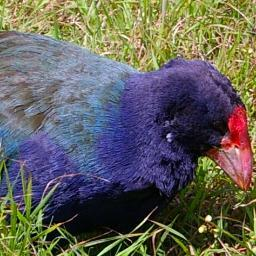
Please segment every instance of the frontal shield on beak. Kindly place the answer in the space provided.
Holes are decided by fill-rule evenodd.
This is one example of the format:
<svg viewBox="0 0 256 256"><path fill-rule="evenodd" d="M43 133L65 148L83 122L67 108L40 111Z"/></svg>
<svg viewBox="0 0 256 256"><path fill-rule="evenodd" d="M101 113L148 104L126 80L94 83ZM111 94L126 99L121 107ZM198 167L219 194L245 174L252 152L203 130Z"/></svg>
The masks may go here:
<svg viewBox="0 0 256 256"><path fill-rule="evenodd" d="M221 142L221 148L216 148L210 149L206 154L219 165L232 179L240 188L246 191L250 187L252 175L252 165L253 159L249 136L248 132L246 115L245 110L242 106L237 106L232 113L228 121L228 125L229 131L223 138Z"/></svg>

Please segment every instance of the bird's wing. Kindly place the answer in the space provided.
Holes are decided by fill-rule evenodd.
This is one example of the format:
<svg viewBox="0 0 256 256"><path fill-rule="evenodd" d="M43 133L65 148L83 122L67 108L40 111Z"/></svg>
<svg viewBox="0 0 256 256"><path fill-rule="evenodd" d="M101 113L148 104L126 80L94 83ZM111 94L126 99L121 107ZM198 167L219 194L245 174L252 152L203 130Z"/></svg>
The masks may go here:
<svg viewBox="0 0 256 256"><path fill-rule="evenodd" d="M57 41L48 37L37 35L12 32L1 32L0 38L0 136L7 155L12 157L16 153L19 145L35 134L45 134L53 142L63 149L78 165L85 162L84 155L89 154L97 134L103 127L108 114L107 110L109 103L114 102L118 104L123 88L125 79L132 73L137 71L128 66L91 53L69 43Z"/></svg>

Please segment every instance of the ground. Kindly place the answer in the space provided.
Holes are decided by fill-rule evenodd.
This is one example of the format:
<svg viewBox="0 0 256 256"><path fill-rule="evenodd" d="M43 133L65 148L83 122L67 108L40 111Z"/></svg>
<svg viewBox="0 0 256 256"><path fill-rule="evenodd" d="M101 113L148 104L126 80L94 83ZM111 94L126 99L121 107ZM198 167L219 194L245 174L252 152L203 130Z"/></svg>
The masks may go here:
<svg viewBox="0 0 256 256"><path fill-rule="evenodd" d="M253 149L255 154L256 135L256 0L232 0L228 1L210 0L173 0L151 1L121 0L117 1L103 0L0 0L0 29L40 33L81 45L97 53L125 63L144 71L156 69L171 58L178 56L209 60L222 72L228 76L244 101L248 111ZM42 210L47 197L35 210L31 211L29 195L26 199L26 213L20 213L11 198L11 193L0 204L0 255L65 255L197 255L256 255L256 218L255 205L256 191L255 186L246 194L234 186L227 176L208 159L200 159L195 181L175 198L157 222L144 225L143 230L135 230L129 234L123 235L112 232L103 235L99 232L77 238L71 236L60 230L60 236L66 237L68 243L63 252L54 249L56 239L49 243L44 242L46 234L59 227L53 226L43 230L41 222ZM10 225L5 222L6 214L12 212ZM24 186L29 192L31 183L24 181ZM0 168L4 169L4 162Z"/></svg>

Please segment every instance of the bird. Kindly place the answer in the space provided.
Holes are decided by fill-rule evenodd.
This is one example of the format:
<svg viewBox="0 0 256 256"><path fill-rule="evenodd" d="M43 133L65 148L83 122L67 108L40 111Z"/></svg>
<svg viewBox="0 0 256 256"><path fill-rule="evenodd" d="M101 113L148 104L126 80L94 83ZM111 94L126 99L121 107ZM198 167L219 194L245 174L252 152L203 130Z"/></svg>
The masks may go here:
<svg viewBox="0 0 256 256"><path fill-rule="evenodd" d="M44 195L54 188L43 214L45 223L71 221L67 222L67 229L75 233L86 231L99 227L107 227L123 230L132 227L155 209L161 211L176 194L194 179L198 158L202 156L209 157L219 165L242 190L249 190L252 177L252 152L248 130L246 109L244 104L227 77L219 72L211 63L201 60L189 60L179 57L170 60L157 70L146 72L139 71L130 66L96 54L77 45L38 34L7 31L0 33L0 132L2 156L8 167L8 178L12 185L14 198L20 207L24 206L22 180L18 172L22 169L26 178L30 178L32 183L32 203L35 207ZM0 196L5 196L8 190L6 174L1 173Z"/></svg>

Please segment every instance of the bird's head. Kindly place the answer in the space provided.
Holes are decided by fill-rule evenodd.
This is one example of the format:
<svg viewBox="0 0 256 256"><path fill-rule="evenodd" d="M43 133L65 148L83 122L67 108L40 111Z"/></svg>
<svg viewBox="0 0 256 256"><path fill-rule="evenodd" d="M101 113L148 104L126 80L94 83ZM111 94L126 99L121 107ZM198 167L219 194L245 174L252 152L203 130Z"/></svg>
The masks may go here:
<svg viewBox="0 0 256 256"><path fill-rule="evenodd" d="M209 63L202 61L189 61L179 58L170 61L160 69L163 75L166 85L164 94L161 114L158 118L157 122L162 126L161 132L163 137L170 143L174 141L196 156L208 156L218 164L232 179L241 189L247 190L251 184L252 170L252 152L248 132L246 110L240 98L232 87L230 82L225 76L221 74Z"/></svg>

